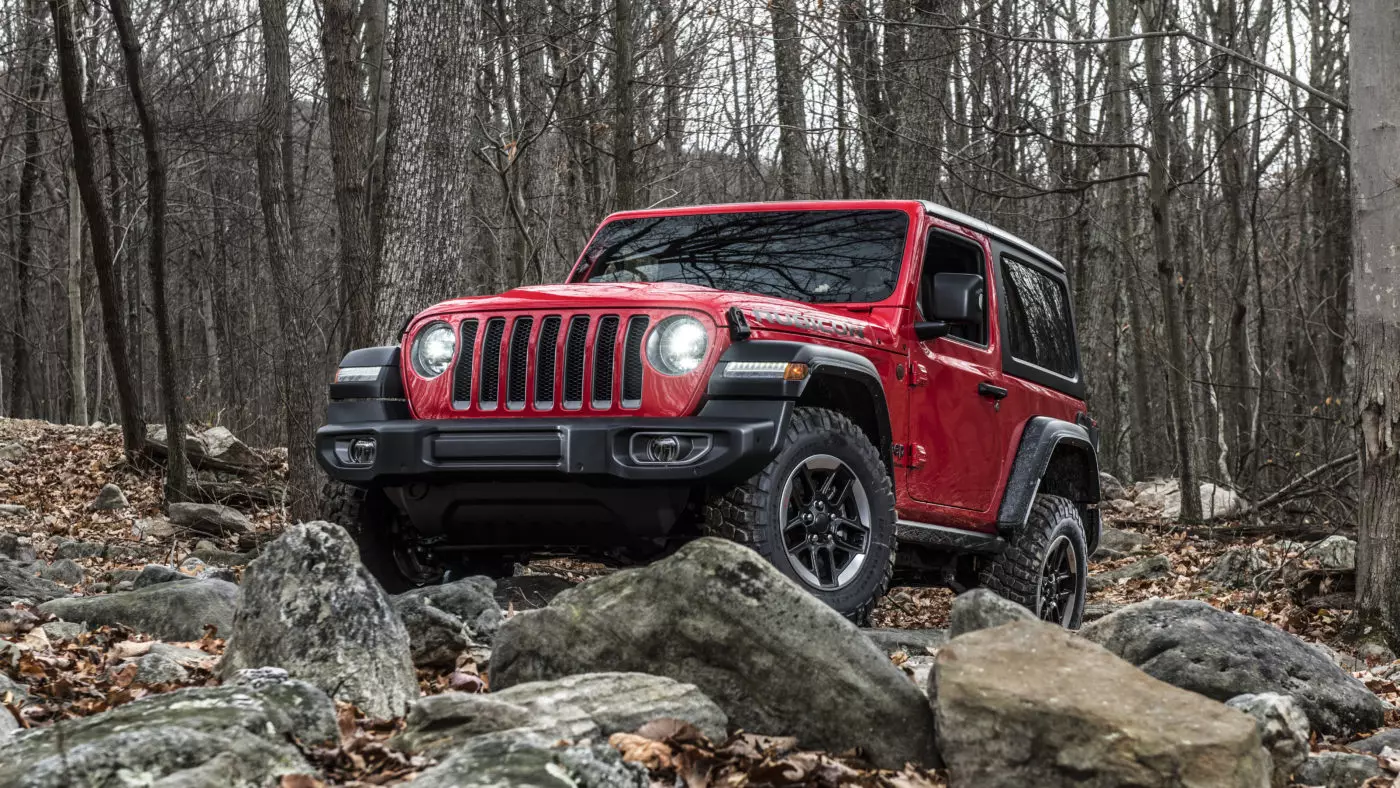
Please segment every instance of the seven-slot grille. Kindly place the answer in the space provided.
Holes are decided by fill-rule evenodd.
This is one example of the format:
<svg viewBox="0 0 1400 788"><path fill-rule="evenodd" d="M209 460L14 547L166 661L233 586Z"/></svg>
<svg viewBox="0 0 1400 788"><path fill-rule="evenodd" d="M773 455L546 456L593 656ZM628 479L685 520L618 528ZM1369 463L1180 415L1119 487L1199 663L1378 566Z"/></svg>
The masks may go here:
<svg viewBox="0 0 1400 788"><path fill-rule="evenodd" d="M586 395L593 409L608 409L616 403L631 410L641 406L645 368L642 343L651 319L645 315L555 315L467 318L459 327L460 349L454 371L452 394L454 409L495 410L501 406L509 410L523 410L529 403L534 410L549 410L557 406L567 410L581 410Z"/></svg>

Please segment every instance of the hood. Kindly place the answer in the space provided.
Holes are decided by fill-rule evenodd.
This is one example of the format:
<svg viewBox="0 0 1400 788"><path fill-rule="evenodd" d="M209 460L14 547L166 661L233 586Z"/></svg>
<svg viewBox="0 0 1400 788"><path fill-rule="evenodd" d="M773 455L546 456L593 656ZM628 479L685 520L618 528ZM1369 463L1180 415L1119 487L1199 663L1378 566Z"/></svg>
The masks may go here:
<svg viewBox="0 0 1400 788"><path fill-rule="evenodd" d="M697 285L664 282L652 283L629 282L625 283L584 283L520 287L497 295L468 297L444 301L424 311L412 322L417 323L429 317L460 313L551 310L636 309L668 309L704 311L722 326L727 325L727 312L732 306L740 309L756 333L806 334L859 344L890 348L895 342L888 322L878 319L871 309L850 309L838 304L817 305L752 294L717 290Z"/></svg>

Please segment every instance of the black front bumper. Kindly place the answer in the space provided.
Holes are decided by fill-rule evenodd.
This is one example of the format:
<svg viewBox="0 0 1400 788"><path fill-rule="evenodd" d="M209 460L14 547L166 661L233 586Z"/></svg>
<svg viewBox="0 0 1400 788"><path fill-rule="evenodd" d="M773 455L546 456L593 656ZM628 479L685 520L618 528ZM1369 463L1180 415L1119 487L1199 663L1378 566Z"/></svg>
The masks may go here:
<svg viewBox="0 0 1400 788"><path fill-rule="evenodd" d="M683 418L534 418L418 420L398 419L331 424L318 430L316 438L317 459L330 477L347 483L400 485L411 481L514 479L534 477L603 477L640 482L736 480L753 475L774 457L793 405L790 400L711 400L698 416ZM637 463L628 449L633 435L640 432L701 434L711 438L710 450L688 465L654 465ZM377 443L373 464L351 466L336 455L337 442L370 437Z"/></svg>

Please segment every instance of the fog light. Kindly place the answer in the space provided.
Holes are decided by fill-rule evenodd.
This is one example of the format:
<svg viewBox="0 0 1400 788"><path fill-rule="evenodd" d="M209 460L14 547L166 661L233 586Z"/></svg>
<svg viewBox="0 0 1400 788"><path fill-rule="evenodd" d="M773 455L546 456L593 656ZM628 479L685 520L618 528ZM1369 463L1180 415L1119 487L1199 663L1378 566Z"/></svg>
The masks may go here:
<svg viewBox="0 0 1400 788"><path fill-rule="evenodd" d="M374 438L350 438L336 441L335 452L337 457L343 464L351 466L369 466L374 464L377 446Z"/></svg>
<svg viewBox="0 0 1400 788"><path fill-rule="evenodd" d="M676 461L681 455L681 440L675 436L658 436L650 439L647 446L649 459L653 462L668 463Z"/></svg>

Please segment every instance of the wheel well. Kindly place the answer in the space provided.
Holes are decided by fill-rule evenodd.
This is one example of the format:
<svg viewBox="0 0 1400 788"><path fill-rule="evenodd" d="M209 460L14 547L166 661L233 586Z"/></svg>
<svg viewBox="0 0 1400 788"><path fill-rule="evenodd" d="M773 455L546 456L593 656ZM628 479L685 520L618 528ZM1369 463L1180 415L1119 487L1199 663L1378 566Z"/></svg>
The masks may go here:
<svg viewBox="0 0 1400 788"><path fill-rule="evenodd" d="M1097 460L1089 449L1062 441L1055 448L1040 480L1039 493L1061 496L1079 504L1097 503L1099 499Z"/></svg>
<svg viewBox="0 0 1400 788"><path fill-rule="evenodd" d="M818 371L807 384L797 402L798 406L822 407L842 413L852 420L867 436L880 453L888 472L893 473L893 461L887 413L883 413L883 401L877 401L866 384L855 378L822 373Z"/></svg>

